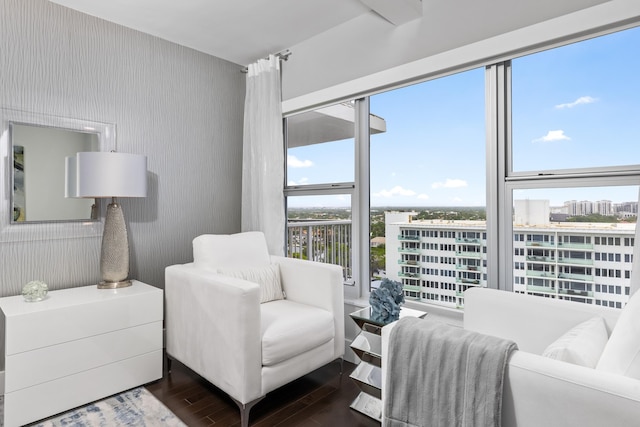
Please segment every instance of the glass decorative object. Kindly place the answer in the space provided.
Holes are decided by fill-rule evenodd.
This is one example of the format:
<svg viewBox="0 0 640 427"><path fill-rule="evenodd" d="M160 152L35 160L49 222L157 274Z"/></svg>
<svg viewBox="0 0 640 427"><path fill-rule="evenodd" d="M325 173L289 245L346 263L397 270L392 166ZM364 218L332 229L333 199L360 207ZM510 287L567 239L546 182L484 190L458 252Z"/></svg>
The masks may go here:
<svg viewBox="0 0 640 427"><path fill-rule="evenodd" d="M41 281L31 281L23 286L22 294L26 302L35 302L43 300L46 296L48 292L48 285Z"/></svg>

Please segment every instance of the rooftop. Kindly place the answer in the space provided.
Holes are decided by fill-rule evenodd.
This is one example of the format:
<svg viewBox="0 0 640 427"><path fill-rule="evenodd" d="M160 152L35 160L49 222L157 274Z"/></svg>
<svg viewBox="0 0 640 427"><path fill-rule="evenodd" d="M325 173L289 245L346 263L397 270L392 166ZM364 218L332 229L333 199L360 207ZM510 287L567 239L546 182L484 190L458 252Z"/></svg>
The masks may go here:
<svg viewBox="0 0 640 427"><path fill-rule="evenodd" d="M624 222L616 223L597 223L575 222L552 222L545 224L535 224L531 225L519 224L514 224L514 229L549 230L557 231L561 230L580 231L607 231L628 233L635 231L636 224ZM413 220L411 221L393 222L389 224L418 228L486 228L486 221L460 220Z"/></svg>

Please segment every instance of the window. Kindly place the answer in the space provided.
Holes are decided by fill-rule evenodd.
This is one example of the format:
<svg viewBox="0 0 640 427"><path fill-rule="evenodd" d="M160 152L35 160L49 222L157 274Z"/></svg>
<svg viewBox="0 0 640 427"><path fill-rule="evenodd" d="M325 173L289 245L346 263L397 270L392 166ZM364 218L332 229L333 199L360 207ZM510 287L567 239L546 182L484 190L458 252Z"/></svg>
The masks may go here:
<svg viewBox="0 0 640 427"><path fill-rule="evenodd" d="M352 243L352 225L351 209L339 206L331 208L325 208L320 213L316 207L326 203L326 196L288 196L287 201L287 256L296 258L326 262L342 266L345 283L349 283L353 276ZM349 196L344 196L347 200L349 204Z"/></svg>
<svg viewBox="0 0 640 427"><path fill-rule="evenodd" d="M358 247L352 214L354 210L353 199L355 168L355 103L342 103L289 117L285 120L286 164L286 182L285 192L287 208L287 252L289 256L337 264L343 267L345 284L353 284L359 272L354 269L355 252Z"/></svg>
<svg viewBox="0 0 640 427"><path fill-rule="evenodd" d="M429 255L435 255L434 263L430 265L440 276L451 279L426 296L429 302L437 301L442 305L453 308L461 307L463 291L470 286L487 286L482 278L483 240L486 199L485 146L485 114L484 69L475 69L371 96L371 114L385 118L388 131L371 136L371 164L370 195L372 210L386 211L386 228L393 235L387 235L386 272L389 278L401 281L405 286L405 297L411 298L412 282L410 278L400 276L399 256L394 241L400 229L412 229L424 236ZM476 228L446 227L447 222L463 221L476 221ZM437 299L432 298L435 292L440 292ZM422 299L420 294L414 299Z"/></svg>
<svg viewBox="0 0 640 427"><path fill-rule="evenodd" d="M343 182L354 183L354 154L355 112L353 103L341 103L335 105L300 114L287 118L287 186L292 187L315 184L339 183Z"/></svg>
<svg viewBox="0 0 640 427"><path fill-rule="evenodd" d="M369 163L360 160L369 157L369 134L385 133L387 127L383 118L369 114L369 99L365 98L291 116L285 119L285 138L287 154L287 181L285 192L289 218L292 210L302 208L300 202L308 203L306 213L317 215L318 222L309 233L313 234L329 223L342 219L335 214L348 211L351 216L350 233L340 233L350 237L348 248L349 261L342 255L340 262L345 272L345 284L354 286L345 287L345 297L356 298L368 295L372 278L384 274L384 260L385 242L375 238L384 235L384 221L380 222L380 217L384 218L384 213L370 209L368 179L363 178L369 175ZM418 234L408 233L402 239L402 253L416 253L421 243L414 241ZM417 295L415 287L420 283L416 268L409 268L403 265L400 269L408 284L413 287L412 294ZM311 251L311 255L320 254L315 260L323 262L333 262L322 251ZM404 257L403 264L416 259ZM296 226L290 223L289 228Z"/></svg>
<svg viewBox="0 0 640 427"><path fill-rule="evenodd" d="M640 158L640 146L629 142L640 140L640 123L637 119L640 109L637 95L640 91L640 57L628 53L640 51L640 28L634 28L518 58L512 61L512 130L513 172L529 171L536 173L546 170L565 170L585 168L609 168L634 166L628 162ZM602 199L592 197L588 199L575 198L572 205L573 213L590 214L592 209L598 209L599 200L605 204L612 197L602 194Z"/></svg>
<svg viewBox="0 0 640 427"><path fill-rule="evenodd" d="M407 297L462 309L464 291L470 286L491 286L522 293L616 307L628 301L630 266L619 263L632 263L640 172L640 145L633 143L640 139L640 101L640 56L628 54L640 50L640 31L638 27L446 76L333 107L353 112L351 122L340 124L350 130L335 137L333 127L313 127L313 117L340 119L323 108L287 118L289 138L286 199L291 208L300 196L340 196L350 201L352 228L352 275L365 290L374 270L404 284ZM373 239L384 236L384 251L373 252ZM331 138L318 138L314 131L331 134ZM302 126L303 132L292 132L290 126ZM326 176L310 174L315 167ZM420 290L425 283L430 284L428 293ZM322 162L322 155L333 161Z"/></svg>
<svg viewBox="0 0 640 427"><path fill-rule="evenodd" d="M520 261L513 263L513 289L522 293L543 294L556 298L580 296L584 303L593 303L601 294L601 284L604 293L613 293L614 287L620 283L622 270L610 267L619 266L624 250L630 257L630 248L622 246L615 246L615 242L629 238L635 234L635 223L626 222L613 215L608 222L584 222L585 218L592 214L571 215L567 212L568 208L567 200L571 200L579 194L584 201L588 195L609 194L618 194L621 200L630 200L638 195L638 186L597 187L512 188L513 206L513 234L526 234L527 238L525 244L527 255L524 263ZM614 246L607 246L611 252L602 253L595 251L595 242L602 241L609 242L610 238ZM518 279L523 269L528 280L525 284ZM610 236L613 228L619 236ZM530 228L536 229L535 234L528 232ZM514 250L514 256L519 253L517 246ZM544 278L543 282L534 279ZM594 284L597 277L599 284Z"/></svg>
<svg viewBox="0 0 640 427"><path fill-rule="evenodd" d="M505 90L509 95L504 122L512 132L504 138L507 169L504 177L506 202L513 211L513 222L502 230L506 233L527 234L526 245L547 249L558 256L527 256L525 270L531 279L543 277L545 288L530 279L524 286L512 278L519 276L517 262L504 277L506 283L513 283L514 290L593 304L607 292L610 307L625 303L620 287L621 280L628 287L628 279L622 279L622 270L618 268L623 256L627 259L632 253L629 245L635 234L635 222L638 210L638 191L637 180L640 175L640 165L628 163L632 159L640 159L640 147L634 146L630 154L625 147L640 137L640 124L628 118L640 114L640 104L634 95L640 88L640 59L628 59L628 52L640 48L640 29L636 28L518 58L495 68L496 75L502 75L508 83ZM625 68L621 74L612 75L610 66ZM509 242L517 248L519 244L515 238ZM606 252L596 251L596 246L606 248ZM595 286L595 276L603 286ZM601 120L610 116L612 121Z"/></svg>

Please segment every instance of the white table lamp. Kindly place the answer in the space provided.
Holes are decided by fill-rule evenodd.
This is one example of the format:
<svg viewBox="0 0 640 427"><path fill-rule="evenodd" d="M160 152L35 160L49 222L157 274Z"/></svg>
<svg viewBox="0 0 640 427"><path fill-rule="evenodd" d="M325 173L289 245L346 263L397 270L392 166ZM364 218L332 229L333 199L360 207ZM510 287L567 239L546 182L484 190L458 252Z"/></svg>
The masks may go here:
<svg viewBox="0 0 640 427"><path fill-rule="evenodd" d="M84 198L113 198L107 209L102 240L100 268L102 281L98 284L98 288L105 289L111 289L130 286L132 281L128 280L129 266L129 250L126 226L121 206L117 202L116 197L145 197L147 192L147 175L146 156L125 153L111 152L79 152L74 156L66 157L66 174L65 197Z"/></svg>

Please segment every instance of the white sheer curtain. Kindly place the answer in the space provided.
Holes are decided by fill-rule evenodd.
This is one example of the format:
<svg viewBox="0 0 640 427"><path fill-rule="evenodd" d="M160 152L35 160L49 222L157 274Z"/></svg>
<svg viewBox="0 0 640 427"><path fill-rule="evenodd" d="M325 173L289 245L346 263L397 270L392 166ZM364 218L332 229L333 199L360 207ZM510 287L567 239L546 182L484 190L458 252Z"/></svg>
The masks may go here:
<svg viewBox="0 0 640 427"><path fill-rule="evenodd" d="M243 163L242 186L242 231L261 231L265 234L270 253L281 256L284 252L285 220L283 187L284 183L284 158L281 95L280 59L272 55L267 59L261 59L248 67L244 116Z"/></svg>

